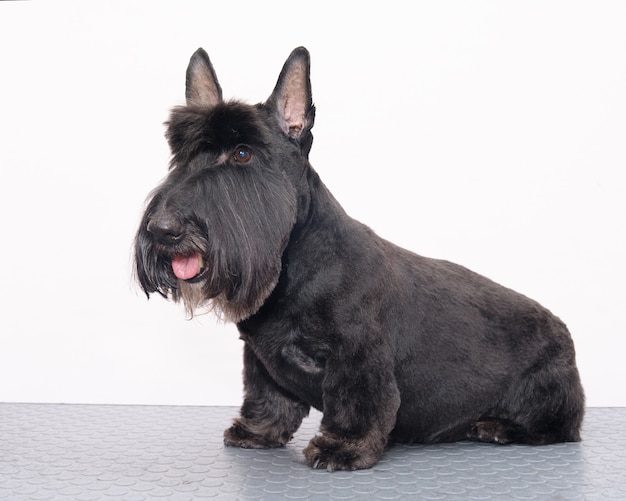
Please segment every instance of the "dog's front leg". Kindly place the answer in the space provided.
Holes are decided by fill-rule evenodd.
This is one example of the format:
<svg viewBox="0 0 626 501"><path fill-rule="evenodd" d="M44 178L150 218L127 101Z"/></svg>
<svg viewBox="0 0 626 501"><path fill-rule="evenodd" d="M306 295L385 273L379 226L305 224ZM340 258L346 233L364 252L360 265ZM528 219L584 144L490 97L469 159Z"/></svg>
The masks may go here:
<svg viewBox="0 0 626 501"><path fill-rule="evenodd" d="M304 451L306 461L312 468L334 470L352 470L369 468L378 462L387 444L389 435L394 426L400 402L399 391L396 384L391 362L378 354L372 354L363 349L363 353L351 353L348 359L341 357L328 363L323 387L324 413L319 434L312 439Z"/></svg>
<svg viewBox="0 0 626 501"><path fill-rule="evenodd" d="M303 418L307 416L310 408L307 404L295 399L276 384L251 349L245 344L244 351L244 401L240 411L240 416L234 420L233 425L224 432L224 443L228 446L247 448L272 448L284 446L291 438L302 422Z"/></svg>

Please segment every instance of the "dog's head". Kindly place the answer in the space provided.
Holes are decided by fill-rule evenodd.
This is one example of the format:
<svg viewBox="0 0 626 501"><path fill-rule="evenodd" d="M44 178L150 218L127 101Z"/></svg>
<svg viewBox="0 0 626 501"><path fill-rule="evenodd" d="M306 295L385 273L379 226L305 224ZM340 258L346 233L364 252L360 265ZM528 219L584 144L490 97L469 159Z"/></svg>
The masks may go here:
<svg viewBox="0 0 626 501"><path fill-rule="evenodd" d="M239 321L256 312L276 285L282 266L281 258L297 218L302 197L298 192L298 186L306 176L315 110L312 103L309 72L309 55L305 48L297 48L287 59L274 90L265 104L249 105L235 101L225 102L212 65L205 51L200 49L192 56L187 70L186 87L186 105L172 109L166 133L172 153L169 175L151 194L135 240L136 277L146 295L156 292L177 301L182 299L189 314L201 307L217 308L227 320Z"/></svg>

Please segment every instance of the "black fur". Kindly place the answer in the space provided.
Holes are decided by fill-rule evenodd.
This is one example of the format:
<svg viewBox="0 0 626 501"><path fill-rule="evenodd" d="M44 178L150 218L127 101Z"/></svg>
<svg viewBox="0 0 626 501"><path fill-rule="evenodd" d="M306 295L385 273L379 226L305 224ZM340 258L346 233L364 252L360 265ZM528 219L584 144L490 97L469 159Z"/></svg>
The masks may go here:
<svg viewBox="0 0 626 501"><path fill-rule="evenodd" d="M341 469L369 468L377 462L390 440L425 443L470 439L490 442L540 444L578 440L584 412L584 397L576 367L574 346L566 326L541 305L456 264L422 257L378 237L369 228L347 216L308 162L315 111L311 99L308 52L300 47L291 54L267 103L252 105L225 101L208 56L201 48L192 56L187 73L187 105L173 109L166 132L173 155L169 175L151 196L136 238L136 275L144 291L183 301L190 313L205 305L216 309L223 317L236 323L244 343L244 400L240 416L225 433L226 445L260 448L284 446L291 438L312 406L324 412L320 432L304 451L307 463L316 468ZM175 277L172 260L183 262L196 276Z"/></svg>

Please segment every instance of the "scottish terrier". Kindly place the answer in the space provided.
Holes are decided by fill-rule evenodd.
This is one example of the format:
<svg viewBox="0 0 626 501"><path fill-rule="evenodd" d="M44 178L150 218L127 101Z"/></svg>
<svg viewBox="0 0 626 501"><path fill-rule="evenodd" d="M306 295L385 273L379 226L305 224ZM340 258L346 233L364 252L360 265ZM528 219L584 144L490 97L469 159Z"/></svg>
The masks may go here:
<svg viewBox="0 0 626 501"><path fill-rule="evenodd" d="M302 46L291 53L267 102L254 105L222 100L222 91L207 53L199 48L192 56L186 74L186 105L173 108L165 132L172 152L169 174L151 194L135 240L136 277L148 297L153 293L182 302L191 314L201 308L212 308L225 319L235 322L244 344L244 399L239 415L224 435L225 445L248 448L284 447L312 406L323 413L319 432L303 451L306 463L315 469L350 470L372 467L393 441L424 444L465 440L499 443L544 444L578 440L585 405L571 337L564 323L539 304L461 266L445 261L423 257L380 238L369 228L348 216L308 163L315 112L311 94L309 53Z"/></svg>

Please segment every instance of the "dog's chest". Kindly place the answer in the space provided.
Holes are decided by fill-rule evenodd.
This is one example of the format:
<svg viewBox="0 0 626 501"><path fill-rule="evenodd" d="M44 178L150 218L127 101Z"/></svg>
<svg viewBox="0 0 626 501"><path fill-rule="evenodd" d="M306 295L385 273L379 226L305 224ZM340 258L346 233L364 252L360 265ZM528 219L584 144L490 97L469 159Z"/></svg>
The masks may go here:
<svg viewBox="0 0 626 501"><path fill-rule="evenodd" d="M289 336L267 335L262 332L256 332L251 334L241 332L241 337L251 350L273 380L282 387L313 406L318 408L322 407L322 382L324 375L327 356L323 347L303 337L295 335Z"/></svg>

